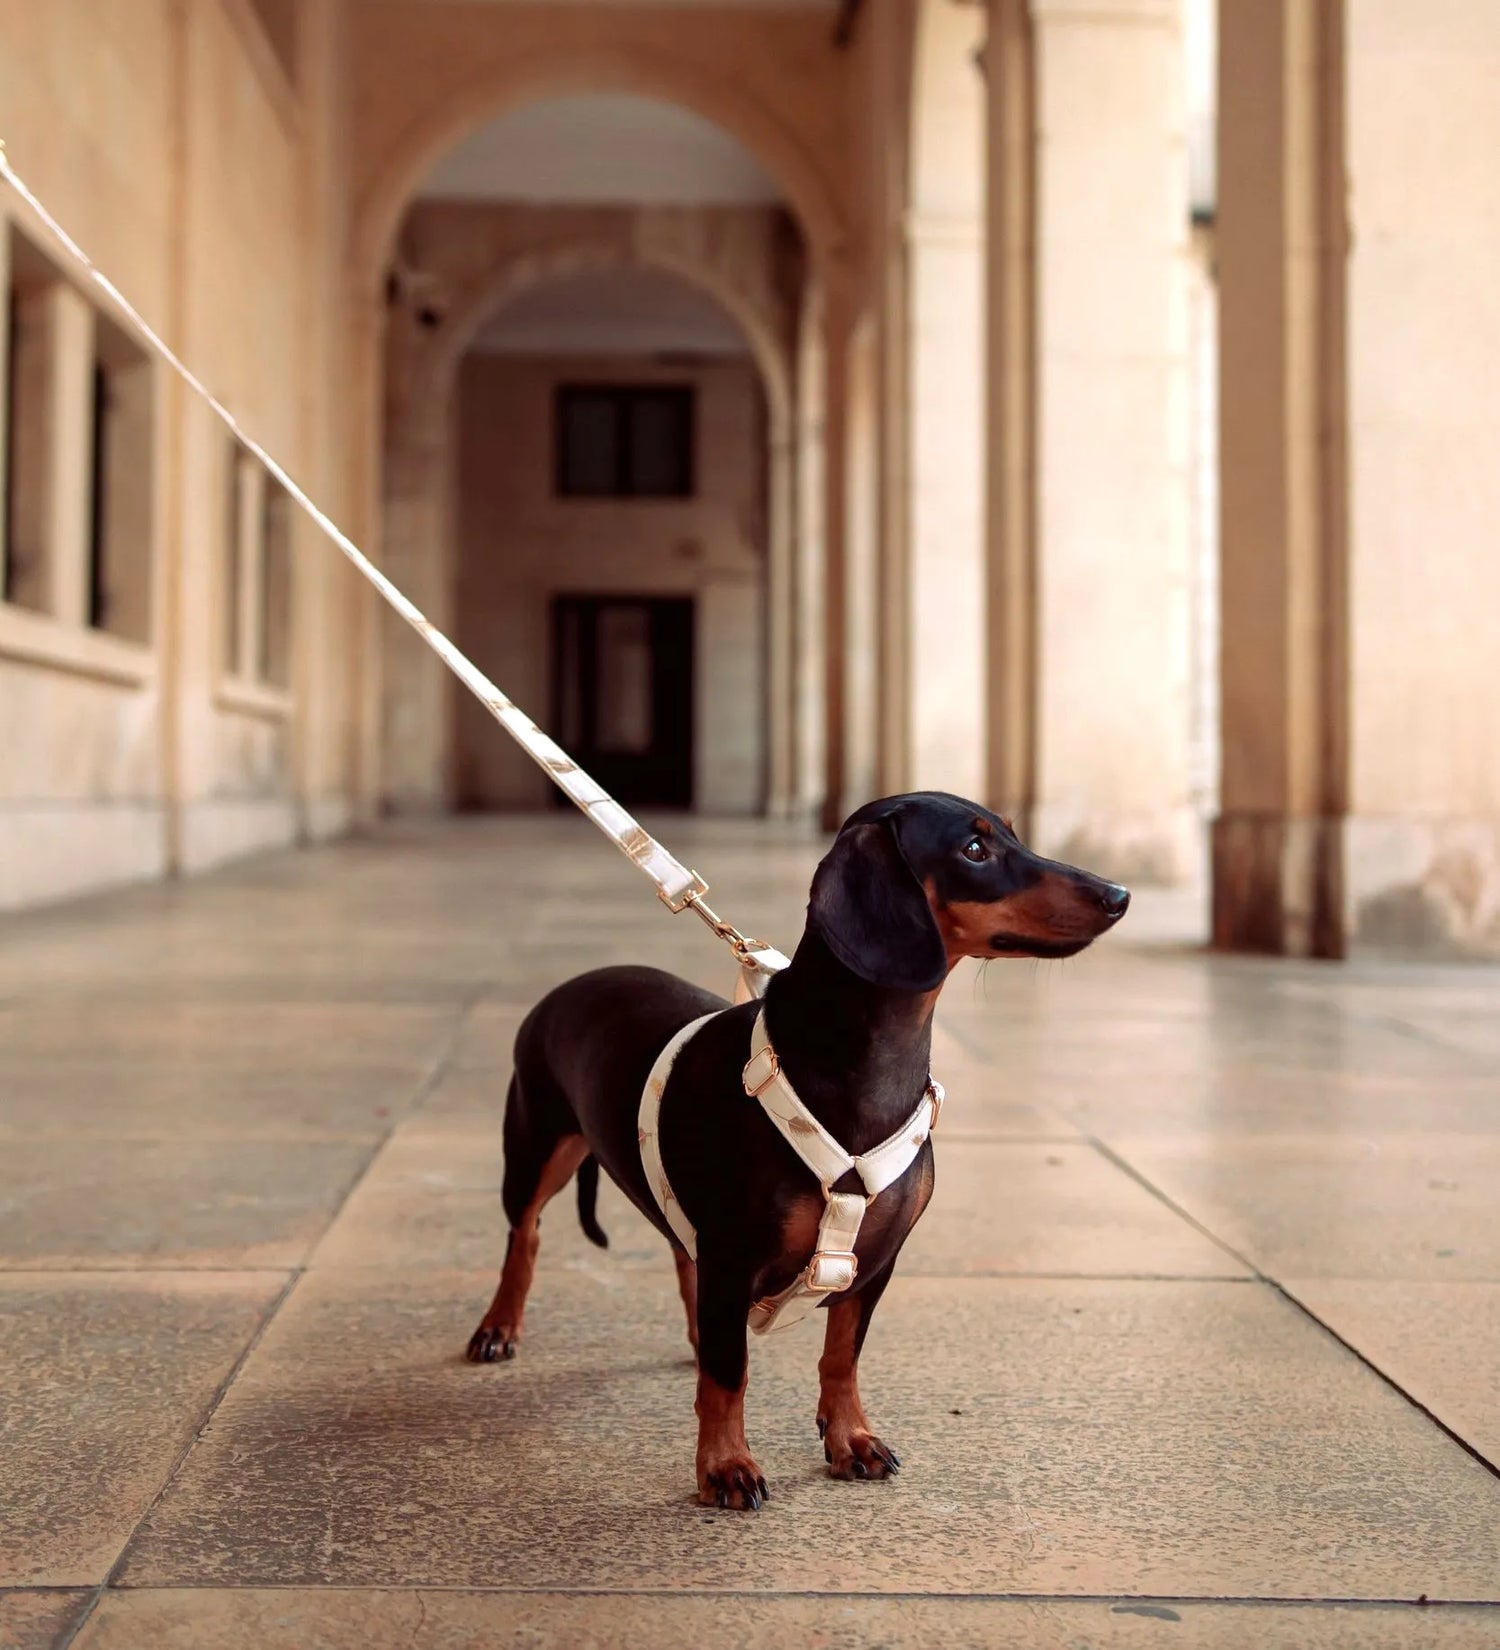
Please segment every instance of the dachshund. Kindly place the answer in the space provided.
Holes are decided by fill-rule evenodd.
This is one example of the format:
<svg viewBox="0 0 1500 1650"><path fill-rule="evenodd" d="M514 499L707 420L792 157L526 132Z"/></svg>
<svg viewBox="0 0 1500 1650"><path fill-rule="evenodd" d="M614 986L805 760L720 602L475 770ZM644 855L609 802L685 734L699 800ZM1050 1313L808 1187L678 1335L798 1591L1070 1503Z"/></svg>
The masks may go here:
<svg viewBox="0 0 1500 1650"><path fill-rule="evenodd" d="M814 874L804 932L789 966L772 977L763 1001L733 1005L669 973L642 967L600 968L564 983L535 1005L518 1032L504 1123L503 1203L511 1230L500 1284L465 1354L481 1364L515 1356L536 1261L540 1212L578 1171L580 1216L591 1239L605 1242L592 1212L599 1165L672 1246L697 1369L697 1498L701 1504L755 1511L770 1494L746 1441L747 1323L754 1305L788 1288L809 1265L829 1191L863 1191L852 1172L832 1188L821 1185L749 1091L746 1067L759 1014L786 1079L810 1114L852 1156L869 1152L909 1120L929 1089L932 1016L943 983L960 958L1072 957L1120 920L1130 901L1126 888L1028 850L1001 816L954 795L926 791L874 801L850 815ZM872 1429L860 1400L856 1367L869 1324L907 1237L933 1194L933 1150L925 1135L909 1166L870 1200L847 1263L856 1269L849 1288L828 1293L817 1424L832 1477L876 1481L897 1472L900 1458ZM660 1205L642 1161L641 1094L661 1051L686 1025L712 1014L682 1046L660 1095L658 1145L663 1170L697 1239L694 1259Z"/></svg>

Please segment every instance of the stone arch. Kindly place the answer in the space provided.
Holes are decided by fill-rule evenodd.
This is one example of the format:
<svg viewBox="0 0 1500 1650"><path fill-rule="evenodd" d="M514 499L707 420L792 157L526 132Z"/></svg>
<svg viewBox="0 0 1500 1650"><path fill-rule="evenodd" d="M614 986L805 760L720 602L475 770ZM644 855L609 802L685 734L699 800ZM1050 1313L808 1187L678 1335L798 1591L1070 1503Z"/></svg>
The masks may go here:
<svg viewBox="0 0 1500 1650"><path fill-rule="evenodd" d="M710 260L648 238L583 238L515 251L477 280L456 289L441 335L416 366L412 388L387 430L389 475L403 495L398 511L388 494L386 514L398 516L403 528L387 546L387 561L434 614L445 616L445 596L454 572L450 489L455 442L454 397L459 366L485 322L508 302L537 286L590 268L631 268L655 271L707 295L733 322L745 341L765 395L767 422L764 608L766 629L764 729L768 813L786 812L794 743L794 613L796 569L796 439L791 328ZM456 692L427 656L409 646L403 627L387 621L383 632L394 651L383 687L388 802L422 808L443 804L451 786ZM395 757L389 740L402 738L401 720L423 709L445 728L441 741L430 744L419 773ZM429 546L425 556L413 554L416 541Z"/></svg>
<svg viewBox="0 0 1500 1650"><path fill-rule="evenodd" d="M687 284L711 298L738 327L760 372L773 440L785 434L791 417L790 369L786 347L777 337L773 320L759 312L749 298L705 263L658 249L597 241L521 253L509 260L483 285L465 294L446 322L443 347L429 356L414 398L414 420L423 425L442 415L458 366L483 324L509 301L533 287L582 270L601 268L636 268L656 271Z"/></svg>
<svg viewBox="0 0 1500 1650"><path fill-rule="evenodd" d="M435 161L480 127L514 108L555 97L595 91L632 93L682 107L721 127L740 141L782 185L817 265L836 252L844 237L843 218L830 182L789 128L766 103L729 78L664 53L619 42L592 50L569 47L539 52L484 69L457 88L437 87L430 106L405 124L366 194L356 217L353 240L355 271L366 292L377 292L403 214L422 179Z"/></svg>

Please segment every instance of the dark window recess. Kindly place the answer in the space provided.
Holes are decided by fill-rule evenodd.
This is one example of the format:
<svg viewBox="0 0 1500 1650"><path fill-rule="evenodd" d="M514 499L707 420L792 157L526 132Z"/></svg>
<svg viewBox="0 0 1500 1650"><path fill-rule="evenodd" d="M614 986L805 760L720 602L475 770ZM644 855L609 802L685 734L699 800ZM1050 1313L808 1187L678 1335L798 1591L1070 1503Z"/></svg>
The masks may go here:
<svg viewBox="0 0 1500 1650"><path fill-rule="evenodd" d="M6 392L5 495L4 500L6 553L0 566L0 600L9 602L15 599L19 582L18 529L19 524L17 462L17 433L21 414L18 365L21 331L21 300L13 288L8 295L7 311Z"/></svg>
<svg viewBox="0 0 1500 1650"><path fill-rule="evenodd" d="M94 628L108 628L110 596L107 583L106 540L108 467L107 460L109 434L110 396L109 377L103 365L96 362L93 374L91 414L91 480L88 575L88 624Z"/></svg>
<svg viewBox="0 0 1500 1650"><path fill-rule="evenodd" d="M685 498L694 495L694 391L687 386L562 385L558 388L556 406L556 490L559 496L573 498Z"/></svg>

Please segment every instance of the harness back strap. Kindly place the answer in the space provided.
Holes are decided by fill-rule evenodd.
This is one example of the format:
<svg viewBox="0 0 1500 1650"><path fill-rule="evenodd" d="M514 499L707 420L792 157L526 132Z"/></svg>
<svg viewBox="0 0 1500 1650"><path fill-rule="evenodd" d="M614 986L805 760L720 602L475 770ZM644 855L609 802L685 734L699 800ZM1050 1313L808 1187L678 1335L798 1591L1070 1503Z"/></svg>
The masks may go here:
<svg viewBox="0 0 1500 1650"><path fill-rule="evenodd" d="M661 1101L669 1076L681 1051L703 1025L725 1010L718 1010L693 1020L679 1030L658 1055L643 1089L638 1118L638 1141L648 1184L662 1212L690 1257L696 1259L696 1233L672 1191L661 1155L659 1139L659 1122Z"/></svg>

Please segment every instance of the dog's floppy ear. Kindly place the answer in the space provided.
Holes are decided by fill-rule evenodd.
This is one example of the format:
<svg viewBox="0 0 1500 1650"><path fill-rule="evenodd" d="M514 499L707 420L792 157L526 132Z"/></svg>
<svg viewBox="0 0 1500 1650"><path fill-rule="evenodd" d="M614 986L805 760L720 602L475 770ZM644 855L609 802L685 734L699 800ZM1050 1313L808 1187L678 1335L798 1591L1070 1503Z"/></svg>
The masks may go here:
<svg viewBox="0 0 1500 1650"><path fill-rule="evenodd" d="M818 867L811 889L808 923L843 963L866 982L891 990L930 991L942 984L948 969L947 953L925 894L900 849L894 818L846 826Z"/></svg>

